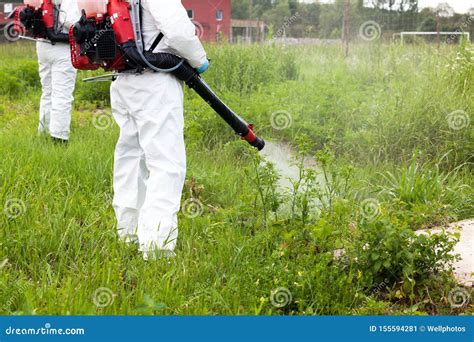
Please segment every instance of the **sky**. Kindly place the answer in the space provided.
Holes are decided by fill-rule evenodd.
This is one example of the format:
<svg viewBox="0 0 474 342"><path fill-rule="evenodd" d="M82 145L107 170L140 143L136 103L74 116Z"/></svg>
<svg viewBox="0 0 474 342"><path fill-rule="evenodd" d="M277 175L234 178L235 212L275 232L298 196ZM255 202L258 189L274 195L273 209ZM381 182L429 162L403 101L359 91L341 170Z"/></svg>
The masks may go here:
<svg viewBox="0 0 474 342"><path fill-rule="evenodd" d="M439 3L444 2L448 3L457 13L467 13L470 8L474 8L474 0L419 0L419 6L420 8L429 7L436 7ZM312 2L315 0L302 0L302 2ZM320 0L320 2L330 2L333 0Z"/></svg>
<svg viewBox="0 0 474 342"><path fill-rule="evenodd" d="M467 13L469 9L474 7L474 0L419 0L419 6L422 7L436 7L439 3L444 2L448 3L457 13Z"/></svg>

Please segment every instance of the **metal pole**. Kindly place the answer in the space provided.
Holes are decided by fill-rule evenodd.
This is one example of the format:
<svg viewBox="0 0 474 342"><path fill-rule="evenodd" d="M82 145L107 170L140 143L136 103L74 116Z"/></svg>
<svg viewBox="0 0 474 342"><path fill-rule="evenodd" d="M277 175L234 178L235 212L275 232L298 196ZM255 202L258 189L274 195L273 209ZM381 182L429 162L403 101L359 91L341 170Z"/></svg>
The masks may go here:
<svg viewBox="0 0 474 342"><path fill-rule="evenodd" d="M439 11L437 11L437 17L436 15L437 21L437 46L438 50L440 49L440 45L441 39L440 40L441 23L440 18Z"/></svg>
<svg viewBox="0 0 474 342"><path fill-rule="evenodd" d="M348 57L349 53L349 22L350 4L350 0L345 0L344 5L344 9L343 30L343 40L345 52L345 57Z"/></svg>
<svg viewBox="0 0 474 342"><path fill-rule="evenodd" d="M249 0L249 6L248 11L249 11L248 15L249 21L252 20L253 4L253 0ZM250 26L248 30L249 34L249 38L251 44L252 42L252 29Z"/></svg>

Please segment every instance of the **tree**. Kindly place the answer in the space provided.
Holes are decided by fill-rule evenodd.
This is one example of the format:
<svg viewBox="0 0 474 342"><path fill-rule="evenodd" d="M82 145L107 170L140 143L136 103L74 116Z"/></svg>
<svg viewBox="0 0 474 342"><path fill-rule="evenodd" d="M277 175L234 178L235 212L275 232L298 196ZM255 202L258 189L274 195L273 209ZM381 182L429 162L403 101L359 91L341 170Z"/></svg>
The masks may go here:
<svg viewBox="0 0 474 342"><path fill-rule="evenodd" d="M370 0L369 4L378 10L387 10L391 11L396 9L400 12L412 12L418 10L418 0Z"/></svg>
<svg viewBox="0 0 474 342"><path fill-rule="evenodd" d="M274 7L267 11L263 14L263 18L267 25L272 24L276 32L281 29L285 28L285 22L291 17L291 13L290 6L288 1L279 1Z"/></svg>
<svg viewBox="0 0 474 342"><path fill-rule="evenodd" d="M400 1L399 12L403 13L404 12L417 12L418 10L418 0L402 0Z"/></svg>
<svg viewBox="0 0 474 342"><path fill-rule="evenodd" d="M232 1L232 17L236 19L241 19L260 18L267 11L273 7L274 1L270 0L240 0L236 1ZM252 13L249 13L249 8L252 8ZM249 2L252 1L252 3Z"/></svg>
<svg viewBox="0 0 474 342"><path fill-rule="evenodd" d="M448 3L444 2L445 3L440 3L436 8L436 10L437 14L441 17L451 17L455 14L454 10Z"/></svg>
<svg viewBox="0 0 474 342"><path fill-rule="evenodd" d="M418 28L419 31L426 32L432 32L436 31L437 25L436 19L432 17L425 18Z"/></svg>

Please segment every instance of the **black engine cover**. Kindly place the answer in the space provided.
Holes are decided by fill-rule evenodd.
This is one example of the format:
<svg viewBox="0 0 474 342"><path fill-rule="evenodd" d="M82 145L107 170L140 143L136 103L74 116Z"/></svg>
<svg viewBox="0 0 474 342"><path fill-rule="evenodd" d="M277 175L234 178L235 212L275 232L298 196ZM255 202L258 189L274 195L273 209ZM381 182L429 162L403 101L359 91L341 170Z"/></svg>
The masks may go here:
<svg viewBox="0 0 474 342"><path fill-rule="evenodd" d="M28 6L22 10L19 14L19 18L21 23L25 28L26 30L31 32L34 37L41 37L41 38L46 36L46 28L43 20L42 19L42 12L39 10L37 11L32 8Z"/></svg>
<svg viewBox="0 0 474 342"><path fill-rule="evenodd" d="M102 60L110 60L115 59L117 54L117 50L115 32L110 29L106 30L100 30L96 45L96 51L97 59Z"/></svg>
<svg viewBox="0 0 474 342"><path fill-rule="evenodd" d="M94 20L88 20L83 16L79 22L75 24L73 31L74 39L80 46L81 54L86 55L96 64L102 64L107 61L114 60L117 55L117 48L115 32L110 27L108 24L108 20L101 24L97 24Z"/></svg>

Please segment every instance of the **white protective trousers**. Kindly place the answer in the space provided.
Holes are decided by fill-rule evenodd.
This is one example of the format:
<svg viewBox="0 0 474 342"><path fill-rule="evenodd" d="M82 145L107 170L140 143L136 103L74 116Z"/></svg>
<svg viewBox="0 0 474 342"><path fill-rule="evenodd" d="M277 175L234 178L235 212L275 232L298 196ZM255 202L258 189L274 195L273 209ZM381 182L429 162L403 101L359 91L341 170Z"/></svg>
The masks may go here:
<svg viewBox="0 0 474 342"><path fill-rule="evenodd" d="M60 44L52 45L47 43L39 42L37 45L37 51L39 66L39 71L42 87L42 93L40 105L39 133L48 133L53 137L65 140L69 140L70 131L71 113L71 109L73 101L73 94L76 78L76 71L71 63L70 50L68 44Z"/></svg>
<svg viewBox="0 0 474 342"><path fill-rule="evenodd" d="M121 240L132 241L138 238L139 246L145 257L148 253L158 250L166 252L173 251L176 245L178 234L177 214L179 211L186 170L186 158L184 140L183 83L169 73L155 73L148 71L140 75L123 74L111 86L111 104L114 117L120 129L120 135L115 152L114 179L114 209L116 214L118 232ZM154 52L164 51L177 54L184 58L194 67L198 67L207 61L206 54L195 32L195 27L190 20L180 0L142 0L142 21L143 37L148 50L160 32L165 36Z"/></svg>
<svg viewBox="0 0 474 342"><path fill-rule="evenodd" d="M154 249L173 250L177 239L177 214L180 208L180 201L186 173L186 160L184 140L183 97L183 86L176 78L168 74L156 73L146 73L138 76L134 75L120 76L111 86L111 98L114 117L120 128L120 134L115 153L114 178L114 207L118 221L119 236L125 240L136 234L142 251L146 252Z"/></svg>
<svg viewBox="0 0 474 342"><path fill-rule="evenodd" d="M71 111L73 100L73 94L76 78L76 72L71 63L70 46L66 43L57 43L54 45L42 42L37 42L37 51L39 66L39 71L42 87L42 93L40 105L39 133L49 133L52 137L68 141L70 133ZM80 18L80 14L76 0L55 0L54 3L58 9L58 30L64 33L68 33L70 26L75 24Z"/></svg>

